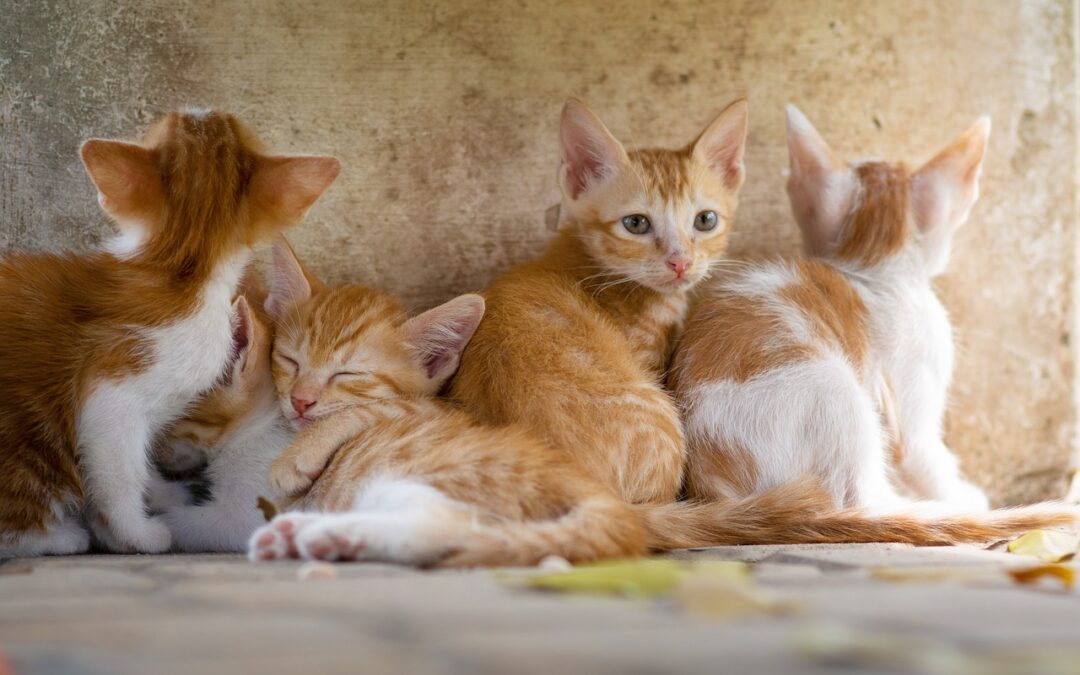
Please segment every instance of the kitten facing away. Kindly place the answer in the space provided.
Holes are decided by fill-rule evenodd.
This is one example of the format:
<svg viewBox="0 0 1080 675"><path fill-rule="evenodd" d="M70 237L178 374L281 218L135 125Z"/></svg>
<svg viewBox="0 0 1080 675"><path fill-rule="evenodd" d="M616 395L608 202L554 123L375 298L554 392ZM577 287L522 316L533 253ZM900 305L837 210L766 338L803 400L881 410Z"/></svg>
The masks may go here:
<svg viewBox="0 0 1080 675"><path fill-rule="evenodd" d="M209 484L209 499L194 505L187 500L169 505L162 515L172 534L174 550L189 552L244 552L252 532L265 521L257 499L269 495L268 476L270 464L288 446L293 436L278 407L270 360L274 326L262 309L265 296L252 281L256 278L249 272L244 293L238 301L238 321L234 331L236 350L222 380L200 399L184 418L174 425L165 438L160 459L168 466L179 469L189 456L203 457L206 461L205 478Z"/></svg>
<svg viewBox="0 0 1080 675"><path fill-rule="evenodd" d="M162 552L172 543L166 524L144 513L144 494L151 478L147 457L154 437L219 377L233 348L234 295L252 246L295 224L338 174L339 163L331 157L289 157L266 155L257 139L233 116L219 112L199 110L171 113L156 121L138 143L92 139L83 144L80 154L104 208L122 234L106 249L87 253L7 253L0 263L0 420L0 554L4 556L85 552L90 542L87 524L104 547L117 551Z"/></svg>
<svg viewBox="0 0 1080 675"><path fill-rule="evenodd" d="M836 513L827 497L808 484L787 485L746 499L630 505L573 459L516 425L488 426L433 396L457 367L461 353L484 313L483 299L475 295L462 296L411 319L389 295L357 284L328 288L306 275L285 244L275 247L276 275L268 306L279 326L272 359L280 408L299 432L292 445L271 465L271 486L289 509L252 535L248 554L253 561L293 557L332 560L373 560L425 566L532 565L552 554L577 562L640 555L649 551L725 544L894 541L940 544L997 537L1027 527L1028 520L1001 515L980 524L961 518L929 522L913 517L879 519L851 511Z"/></svg>
<svg viewBox="0 0 1080 675"><path fill-rule="evenodd" d="M662 385L673 341L681 328L689 292L723 256L744 176L743 157L747 125L747 102L737 100L720 113L692 144L678 150L646 149L627 151L585 104L571 99L563 109L560 131L561 158L559 181L563 196L560 230L541 256L500 276L484 292L488 313L464 353L460 369L451 385L451 397L474 416L489 424L517 423L574 459L630 503L662 503L674 500L680 491L686 452L678 411Z"/></svg>
<svg viewBox="0 0 1080 675"><path fill-rule="evenodd" d="M942 421L952 366L952 336L947 314L931 287L931 279L945 268L954 231L965 221L978 195L978 182L990 130L988 118L981 120L914 173L900 165L873 160L848 165L838 160L801 111L788 106L788 135L791 169L787 190L809 257L755 265L721 275L692 312L673 365L672 386L684 408L690 456L686 486L690 497L716 499L753 494L810 475L821 481L836 507L866 507L883 513L914 508L908 496L934 501L919 508L933 512L978 511L988 508L984 493L960 476L957 461L942 440Z"/></svg>

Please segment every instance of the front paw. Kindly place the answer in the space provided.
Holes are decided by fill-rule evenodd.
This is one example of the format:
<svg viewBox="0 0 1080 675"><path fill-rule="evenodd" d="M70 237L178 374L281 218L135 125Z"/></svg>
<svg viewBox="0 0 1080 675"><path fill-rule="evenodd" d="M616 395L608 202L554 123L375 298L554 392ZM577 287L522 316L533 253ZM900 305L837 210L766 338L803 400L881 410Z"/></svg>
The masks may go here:
<svg viewBox="0 0 1080 675"><path fill-rule="evenodd" d="M168 552L172 543L172 537L168 527L162 518L158 517L140 519L136 521L124 523L119 528L116 523L112 523L101 513L93 515L91 521L93 531L99 542L111 551L130 554L139 553L155 554Z"/></svg>
<svg viewBox="0 0 1080 675"><path fill-rule="evenodd" d="M318 472L311 475L301 466L300 457L288 456L281 456L271 466L269 474L269 485L275 497L286 500L292 499L302 494L308 490L318 476Z"/></svg>

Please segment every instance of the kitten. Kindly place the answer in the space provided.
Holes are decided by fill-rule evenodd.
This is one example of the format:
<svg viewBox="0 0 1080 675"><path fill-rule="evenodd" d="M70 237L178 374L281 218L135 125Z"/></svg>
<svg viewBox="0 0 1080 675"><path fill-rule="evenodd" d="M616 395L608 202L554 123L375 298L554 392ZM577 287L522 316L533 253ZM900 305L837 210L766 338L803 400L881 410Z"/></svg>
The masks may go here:
<svg viewBox="0 0 1080 675"><path fill-rule="evenodd" d="M829 500L805 485L788 485L749 498L707 503L628 504L571 458L545 444L517 425L487 426L433 396L457 367L461 352L485 312L482 298L467 294L409 320L391 296L355 284L328 289L306 274L284 244L275 248L276 281L268 305L280 324L272 362L281 408L299 432L293 444L273 463L270 482L293 512L283 513L252 535L249 552L252 561L292 557L332 560L375 560L415 565L532 565L553 554L575 562L640 555L647 551L726 544L893 541L938 544L998 537L1030 526L1031 518L1004 513L980 523L960 518L931 523L914 517L877 519L853 512L833 513Z"/></svg>
<svg viewBox="0 0 1080 675"><path fill-rule="evenodd" d="M460 353L485 312L481 297L466 294L409 320L392 296L357 284L328 288L307 275L286 244L275 246L276 277L266 306L279 325L272 361L281 409L299 432L295 442L273 465L272 479L277 495L291 495L290 507L304 512L284 513L251 536L250 557L256 561L291 556L310 558L380 560L411 564L530 564L551 553L576 561L640 554L647 549L642 528L629 507L570 460L517 427L485 427L433 396L457 367Z"/></svg>
<svg viewBox="0 0 1080 675"><path fill-rule="evenodd" d="M199 110L168 114L154 123L139 144L95 139L82 144L81 155L102 206L120 228L121 236L104 250L81 254L7 253L0 265L0 425L0 556L85 552L90 544L83 516L103 546L116 551L162 552L172 541L166 524L144 513L144 494L149 482L148 451L154 437L220 376L233 346L234 295L252 246L297 222L337 175L340 164L330 157L285 157L265 155L256 139L238 120L224 113Z"/></svg>
<svg viewBox="0 0 1080 675"><path fill-rule="evenodd" d="M991 127L984 117L925 165L912 173L902 165L878 161L842 164L801 112L789 105L787 120L791 170L787 191L810 258L754 265L720 278L692 313L674 364L672 384L683 406L690 451L687 491L693 497L717 498L754 493L810 474L820 479L836 505L890 509L905 504L893 479L913 495L964 510L987 509L986 496L960 475L956 459L943 442L941 427L952 366L952 336L947 314L934 292L930 280L945 268L954 231L965 221L978 195L978 181Z"/></svg>
<svg viewBox="0 0 1080 675"><path fill-rule="evenodd" d="M462 356L461 370L452 382L451 395L461 406L488 424L520 424L575 460L630 503L670 502L680 493L686 449L677 410L662 384L673 339L682 326L689 290L708 275L709 269L724 253L744 173L743 157L747 124L746 101L731 103L691 145L679 150L626 150L583 103L570 99L562 110L559 182L563 193L561 229L542 256L499 277L484 293L489 312Z"/></svg>
<svg viewBox="0 0 1080 675"><path fill-rule="evenodd" d="M245 551L250 534L265 521L257 502L259 497L269 495L268 475L270 464L288 445L293 436L279 412L270 361L273 334L271 322L262 313L259 295L244 294L239 301L240 319L235 330L236 352L221 383L201 398L194 408L170 430L164 444L175 465L176 450L207 457L205 477L209 484L210 498L201 504L177 503L166 509L162 518L172 533L174 550L190 552Z"/></svg>

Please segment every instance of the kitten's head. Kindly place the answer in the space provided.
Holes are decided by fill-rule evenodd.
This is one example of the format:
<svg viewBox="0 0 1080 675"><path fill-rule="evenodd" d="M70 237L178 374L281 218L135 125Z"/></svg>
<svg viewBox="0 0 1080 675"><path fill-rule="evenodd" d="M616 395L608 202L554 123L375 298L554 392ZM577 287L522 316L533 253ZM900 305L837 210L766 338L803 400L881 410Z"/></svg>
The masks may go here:
<svg viewBox="0 0 1080 675"><path fill-rule="evenodd" d="M274 279L266 306L277 327L272 362L280 409L296 428L354 405L380 400L434 395L457 369L462 352L484 315L484 301L479 295L464 295L410 319L397 301L389 294L360 285L325 286L299 261L283 238L274 247Z"/></svg>
<svg viewBox="0 0 1080 675"><path fill-rule="evenodd" d="M788 105L787 118L790 173L787 188L796 221L802 231L805 244L811 254L866 269L900 258L916 262L918 269L930 276L940 273L947 264L953 232L965 222L979 194L979 179L990 132L990 118L983 117L917 171L911 172L902 165L874 160L848 164L838 160L818 132L796 107Z"/></svg>
<svg viewBox="0 0 1080 675"><path fill-rule="evenodd" d="M218 449L227 445L237 432L257 422L273 423L277 418L276 400L270 358L273 336L271 321L262 314L261 304L265 295L260 282L249 273L241 288L241 294L233 305L234 351L218 384L199 399L184 418L172 427L158 456L167 468L184 471L185 459L211 455Z"/></svg>
<svg viewBox="0 0 1080 675"><path fill-rule="evenodd" d="M123 233L116 252L130 255L147 250L178 258L200 252L204 258L207 243L223 252L269 239L283 229L296 223L337 176L341 164L333 157L265 155L261 143L239 120L227 113L205 110L187 110L168 114L156 120L138 143L92 139L81 146L81 157L98 193L99 203Z"/></svg>
<svg viewBox="0 0 1080 675"><path fill-rule="evenodd" d="M660 292L684 291L707 276L710 265L724 254L744 174L743 158L747 127L747 105L743 99L730 104L691 145L679 150L648 149L627 151L585 104L573 98L567 102L562 112L559 181L563 194L562 214L566 223L576 232L599 269L594 272L613 282L633 281Z"/></svg>

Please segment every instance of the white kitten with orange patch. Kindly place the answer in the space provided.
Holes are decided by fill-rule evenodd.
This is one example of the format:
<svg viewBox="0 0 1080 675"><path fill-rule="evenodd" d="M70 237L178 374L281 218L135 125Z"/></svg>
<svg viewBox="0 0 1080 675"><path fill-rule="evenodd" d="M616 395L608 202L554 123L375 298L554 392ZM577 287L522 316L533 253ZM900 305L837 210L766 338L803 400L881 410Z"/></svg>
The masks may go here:
<svg viewBox="0 0 1080 675"><path fill-rule="evenodd" d="M788 191L810 258L749 266L721 276L692 313L673 367L672 384L684 408L691 457L686 486L691 497L714 498L759 492L810 474L822 480L837 506L861 506L888 511L907 503L901 492L940 502L933 508L979 510L988 507L984 493L960 476L957 461L942 440L942 421L954 358L950 322L929 282L945 268L954 231L965 221L978 195L978 182L991 124L984 117L914 174L900 165L875 161L840 163L801 111L788 106L788 138L791 167Z"/></svg>

